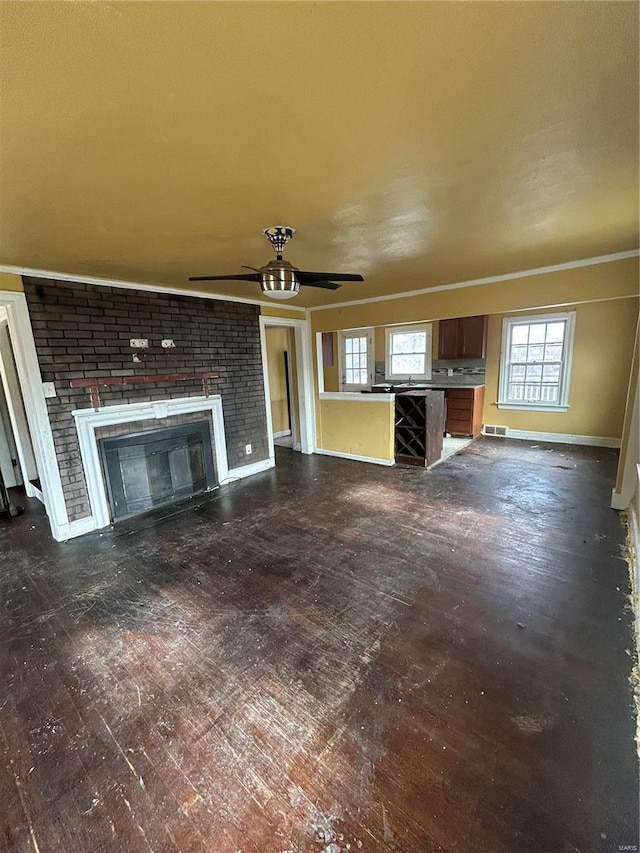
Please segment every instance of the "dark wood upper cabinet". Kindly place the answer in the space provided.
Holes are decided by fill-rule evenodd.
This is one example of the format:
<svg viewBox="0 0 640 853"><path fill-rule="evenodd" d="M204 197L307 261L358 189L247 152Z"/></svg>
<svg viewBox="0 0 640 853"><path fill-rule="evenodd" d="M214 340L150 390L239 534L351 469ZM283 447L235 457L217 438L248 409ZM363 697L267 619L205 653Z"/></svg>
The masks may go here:
<svg viewBox="0 0 640 853"><path fill-rule="evenodd" d="M485 358L486 354L487 315L467 317L441 320L439 324L439 359Z"/></svg>

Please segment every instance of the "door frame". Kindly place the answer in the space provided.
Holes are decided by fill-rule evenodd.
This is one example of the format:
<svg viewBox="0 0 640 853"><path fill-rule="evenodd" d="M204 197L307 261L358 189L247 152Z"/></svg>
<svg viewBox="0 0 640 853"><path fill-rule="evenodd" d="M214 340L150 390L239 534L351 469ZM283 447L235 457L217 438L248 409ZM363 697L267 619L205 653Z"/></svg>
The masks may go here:
<svg viewBox="0 0 640 853"><path fill-rule="evenodd" d="M273 427L271 415L266 331L268 327L283 327L293 331L296 355L296 382L298 397L300 432L299 439L301 452L308 455L314 453L316 432L314 399L313 394L313 380L310 326L308 319L298 319L260 315L259 320L262 362L264 385L269 454L270 462L275 465L275 456Z"/></svg>
<svg viewBox="0 0 640 853"><path fill-rule="evenodd" d="M72 525L82 527L82 521L70 523L66 506L45 396L25 294L18 291L0 291L0 309L6 315L16 368L37 469L42 489L38 490L27 478L24 484L27 495L38 498L44 503L54 539L62 541L77 533L72 533ZM19 455L21 466L25 461ZM20 440L16 434L16 444Z"/></svg>

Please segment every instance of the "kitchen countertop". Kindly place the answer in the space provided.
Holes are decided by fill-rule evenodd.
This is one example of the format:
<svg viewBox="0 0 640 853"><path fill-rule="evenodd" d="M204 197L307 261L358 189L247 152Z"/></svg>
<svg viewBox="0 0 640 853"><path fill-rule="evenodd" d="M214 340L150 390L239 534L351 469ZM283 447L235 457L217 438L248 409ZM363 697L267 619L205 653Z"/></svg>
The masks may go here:
<svg viewBox="0 0 640 853"><path fill-rule="evenodd" d="M465 382L447 381L446 377L442 380L434 381L422 383L429 388L443 388L447 389L452 388L471 389L481 387L485 385L485 381L469 381Z"/></svg>
<svg viewBox="0 0 640 853"><path fill-rule="evenodd" d="M449 377L445 377L440 380L435 380L412 384L408 389L404 386L405 390L438 390L445 389L445 390L458 388L461 389L474 389L482 387L486 384L484 381L468 381L462 382L453 380ZM397 385L402 388L401 382ZM376 383L382 385L385 383ZM393 391L388 393L394 393Z"/></svg>

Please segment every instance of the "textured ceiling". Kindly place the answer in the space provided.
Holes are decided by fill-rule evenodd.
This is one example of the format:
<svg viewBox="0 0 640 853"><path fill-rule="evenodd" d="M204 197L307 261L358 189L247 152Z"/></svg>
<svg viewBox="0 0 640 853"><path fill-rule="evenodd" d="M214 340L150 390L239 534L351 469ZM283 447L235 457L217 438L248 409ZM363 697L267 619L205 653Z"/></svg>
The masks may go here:
<svg viewBox="0 0 640 853"><path fill-rule="evenodd" d="M309 290L288 304L309 305L432 286L635 248L638 243L638 4L627 2L465 3L1 2L0 75L0 263L183 287L189 275L239 272L240 264L261 265L273 255L260 230L274 224L291 224L298 231L285 256L300 268L364 273L365 284L345 284L336 294ZM259 298L258 285L215 283L216 292Z"/></svg>

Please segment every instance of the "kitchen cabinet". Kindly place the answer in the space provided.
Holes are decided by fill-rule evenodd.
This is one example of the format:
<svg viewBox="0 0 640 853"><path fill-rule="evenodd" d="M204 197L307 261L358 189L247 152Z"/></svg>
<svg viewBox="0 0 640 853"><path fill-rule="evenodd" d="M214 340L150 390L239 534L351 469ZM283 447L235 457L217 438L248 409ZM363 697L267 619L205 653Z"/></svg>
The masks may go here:
<svg viewBox="0 0 640 853"><path fill-rule="evenodd" d="M487 315L447 319L439 321L439 359L459 359L486 358Z"/></svg>
<svg viewBox="0 0 640 853"><path fill-rule="evenodd" d="M483 417L484 395L485 389L483 385L475 388L448 388L446 400L446 415L445 428L447 433L458 436L471 436L476 437L481 434Z"/></svg>
<svg viewBox="0 0 640 853"><path fill-rule="evenodd" d="M441 458L443 444L444 406L444 392L440 390L427 390L425 391L410 391L396 394L395 403L395 458L396 462L423 466L427 467Z"/></svg>

